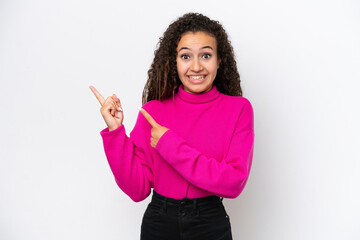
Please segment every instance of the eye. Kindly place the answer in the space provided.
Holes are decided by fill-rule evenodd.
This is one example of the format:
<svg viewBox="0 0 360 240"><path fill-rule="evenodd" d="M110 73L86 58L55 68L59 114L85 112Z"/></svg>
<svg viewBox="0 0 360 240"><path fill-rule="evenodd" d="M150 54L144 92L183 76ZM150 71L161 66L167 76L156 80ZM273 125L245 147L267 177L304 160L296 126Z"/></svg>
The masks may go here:
<svg viewBox="0 0 360 240"><path fill-rule="evenodd" d="M204 59L207 59L211 57L212 55L207 53L202 56Z"/></svg>
<svg viewBox="0 0 360 240"><path fill-rule="evenodd" d="M186 54L182 54L184 55L181 55L181 59L182 59L186 60L190 58L190 56Z"/></svg>

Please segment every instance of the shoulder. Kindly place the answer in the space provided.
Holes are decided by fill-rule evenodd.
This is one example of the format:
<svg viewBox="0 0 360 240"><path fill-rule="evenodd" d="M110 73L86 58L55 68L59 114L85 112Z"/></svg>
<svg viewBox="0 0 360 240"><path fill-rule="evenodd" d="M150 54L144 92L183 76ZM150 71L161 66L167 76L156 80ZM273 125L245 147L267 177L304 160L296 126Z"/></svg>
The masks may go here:
<svg viewBox="0 0 360 240"><path fill-rule="evenodd" d="M158 113L159 111L163 111L164 107L168 104L168 99L162 101L156 100L152 100L144 104L142 107L144 109L150 113L150 112L154 113Z"/></svg>
<svg viewBox="0 0 360 240"><path fill-rule="evenodd" d="M160 101L156 100L152 100L142 105L142 108L153 117L157 122L159 118L159 113L164 112L160 110L162 109L162 104ZM144 116L140 111L138 111L138 115L136 123L134 129L132 133L134 136L134 130L139 129L143 129L140 131L147 131L148 128L151 129L151 126Z"/></svg>
<svg viewBox="0 0 360 240"><path fill-rule="evenodd" d="M241 96L235 96L223 95L224 97L224 104L228 109L231 108L231 112L237 120L237 121L239 125L243 125L250 126L250 128L253 128L254 116L254 111L251 103L249 99Z"/></svg>
<svg viewBox="0 0 360 240"><path fill-rule="evenodd" d="M254 127L254 113L252 105L249 99L241 96L234 96L224 95L224 103L230 105L232 114L234 114L236 119L238 129L253 129Z"/></svg>
<svg viewBox="0 0 360 240"><path fill-rule="evenodd" d="M223 94L221 94L223 98L223 104L225 104L233 107L237 109L241 109L245 108L253 110L252 109L252 105L249 99L245 97L241 96L231 96Z"/></svg>
<svg viewBox="0 0 360 240"><path fill-rule="evenodd" d="M144 109L155 119L160 121L167 115L169 110L171 109L171 105L172 99L166 99L161 101L157 100L152 100L144 104L142 107Z"/></svg>

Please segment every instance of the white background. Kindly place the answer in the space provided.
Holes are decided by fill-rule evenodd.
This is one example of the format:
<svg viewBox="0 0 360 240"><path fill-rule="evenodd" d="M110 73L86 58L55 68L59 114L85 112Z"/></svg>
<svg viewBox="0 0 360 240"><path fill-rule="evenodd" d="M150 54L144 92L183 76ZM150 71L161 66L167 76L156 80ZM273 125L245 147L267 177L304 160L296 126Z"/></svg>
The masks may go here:
<svg viewBox="0 0 360 240"><path fill-rule="evenodd" d="M245 97L252 101L255 117L255 148L252 171L246 188L237 199L224 201L232 222L234 239L253 240L360 239L360 153L356 151L359 146L360 100L360 2L355 0L241 1L132 1L31 0L1 0L0 8L0 240L95 239L138 239L142 215L150 198L134 204L116 185L106 160L99 132L106 126L99 111L100 106L88 87L91 83L106 97L115 92L122 101L125 114L124 122L128 135L135 123L147 74L158 39L173 20L189 11L201 12L222 23L229 35L234 47Z"/></svg>

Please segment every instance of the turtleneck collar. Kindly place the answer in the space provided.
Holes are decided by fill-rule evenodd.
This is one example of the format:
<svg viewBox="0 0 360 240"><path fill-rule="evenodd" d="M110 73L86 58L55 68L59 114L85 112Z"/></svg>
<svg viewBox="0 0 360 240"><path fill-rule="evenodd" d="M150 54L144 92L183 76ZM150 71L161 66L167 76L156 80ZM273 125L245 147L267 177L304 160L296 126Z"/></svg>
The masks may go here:
<svg viewBox="0 0 360 240"><path fill-rule="evenodd" d="M183 89L183 85L181 83L180 87L179 85L178 96L184 101L192 103L202 103L209 102L216 99L220 94L215 85L212 86L212 89L205 93L195 94L194 94L187 92Z"/></svg>

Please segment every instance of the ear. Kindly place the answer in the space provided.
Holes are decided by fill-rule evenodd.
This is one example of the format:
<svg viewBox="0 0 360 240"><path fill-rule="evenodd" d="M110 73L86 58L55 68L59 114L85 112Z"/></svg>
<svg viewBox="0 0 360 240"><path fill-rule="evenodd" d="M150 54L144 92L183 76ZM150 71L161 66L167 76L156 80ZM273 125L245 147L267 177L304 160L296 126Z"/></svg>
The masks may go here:
<svg viewBox="0 0 360 240"><path fill-rule="evenodd" d="M218 70L221 62L221 59L219 58L218 57L217 64L217 68Z"/></svg>

